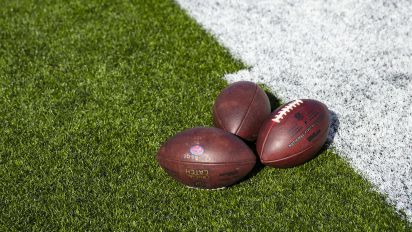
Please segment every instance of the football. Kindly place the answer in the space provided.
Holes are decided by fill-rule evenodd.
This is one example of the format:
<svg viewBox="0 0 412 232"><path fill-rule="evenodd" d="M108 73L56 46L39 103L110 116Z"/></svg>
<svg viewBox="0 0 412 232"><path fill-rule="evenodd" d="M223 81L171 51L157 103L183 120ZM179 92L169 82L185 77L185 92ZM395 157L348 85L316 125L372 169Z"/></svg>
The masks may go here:
<svg viewBox="0 0 412 232"><path fill-rule="evenodd" d="M269 118L262 124L256 144L256 148L262 163L269 166L283 168L296 166L305 162L315 157L326 141L329 128L329 112L327 106L318 101L309 99L303 99L299 100L295 100L281 106L272 112Z"/></svg>
<svg viewBox="0 0 412 232"><path fill-rule="evenodd" d="M257 137L260 128L263 122L270 114L270 104L269 99L265 92L255 83L246 81L239 81L241 82L236 82L228 86L228 87L221 91L216 100L213 107L213 121L215 126L238 136L249 141L255 141Z"/></svg>
<svg viewBox="0 0 412 232"><path fill-rule="evenodd" d="M190 187L212 189L226 187L234 184L247 175L253 168L256 162L256 156L248 146L239 138L229 133L217 128L208 128L199 127L188 129L175 135L162 145L159 150L156 157L159 164L168 174L176 180Z"/></svg>

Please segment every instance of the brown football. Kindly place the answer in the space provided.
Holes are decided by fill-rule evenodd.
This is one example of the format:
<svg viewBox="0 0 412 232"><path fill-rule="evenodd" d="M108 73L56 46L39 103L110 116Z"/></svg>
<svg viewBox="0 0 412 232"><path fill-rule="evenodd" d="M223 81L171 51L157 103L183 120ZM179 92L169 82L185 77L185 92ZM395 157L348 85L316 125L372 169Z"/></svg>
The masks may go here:
<svg viewBox="0 0 412 232"><path fill-rule="evenodd" d="M257 137L260 128L263 122L270 114L270 104L269 99L265 92L255 83L246 81L239 81L241 82L236 82L228 86L228 87L221 91L214 104L213 111L213 120L215 126L238 136L249 141L255 141Z"/></svg>
<svg viewBox="0 0 412 232"><path fill-rule="evenodd" d="M329 128L329 112L327 107L319 101L306 99L295 100L281 106L272 112L269 118L263 124L260 130L256 145L257 151L262 163L269 166L283 168L296 166L305 162L313 158L322 147L326 141Z"/></svg>
<svg viewBox="0 0 412 232"><path fill-rule="evenodd" d="M230 186L245 177L253 168L256 162L256 157L250 148L239 138L229 133L217 128L207 128L199 127L185 130L177 134L164 143L160 148L157 155L157 160L161 167L172 177L176 180L190 187L212 189Z"/></svg>

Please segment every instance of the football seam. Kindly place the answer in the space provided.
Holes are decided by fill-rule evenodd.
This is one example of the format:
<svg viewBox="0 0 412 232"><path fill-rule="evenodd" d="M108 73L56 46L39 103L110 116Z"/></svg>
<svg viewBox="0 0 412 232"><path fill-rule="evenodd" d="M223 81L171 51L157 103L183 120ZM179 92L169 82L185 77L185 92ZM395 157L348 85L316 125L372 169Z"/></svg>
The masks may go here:
<svg viewBox="0 0 412 232"><path fill-rule="evenodd" d="M237 134L243 125L243 124L245 120L246 119L251 107L250 107L252 104L257 94L258 86L259 85L255 84L255 89L252 99L248 105L247 110L244 116L243 117L241 122L235 133L236 134Z"/></svg>
<svg viewBox="0 0 412 232"><path fill-rule="evenodd" d="M225 165L238 164L236 165L243 164L251 164L256 163L256 159L252 161L252 160L245 162L227 162L229 163L221 162L214 163L206 162L193 162L183 161L167 159L158 159L159 162L164 162L166 161L178 163L191 164L198 164L205 165L203 164L210 165Z"/></svg>
<svg viewBox="0 0 412 232"><path fill-rule="evenodd" d="M270 120L271 122L270 128L268 130L264 138L264 141L263 141L261 149L263 149L260 152L258 151L259 154L263 154L264 148L271 130L272 130L275 124L272 120ZM278 109L284 105L287 104L286 102L285 104L283 104L277 108ZM302 100L304 100L303 98ZM274 110L276 111L276 109ZM263 161L262 159L261 161ZM268 118L269 120L269 117Z"/></svg>
<svg viewBox="0 0 412 232"><path fill-rule="evenodd" d="M216 115L216 117L219 123L220 124L215 126L220 126L223 130L228 131L224 124L223 124L218 112L216 109L216 104L214 104L213 109L213 111Z"/></svg>
<svg viewBox="0 0 412 232"><path fill-rule="evenodd" d="M268 138L268 134L269 135L271 130L272 130L274 124L273 122L270 126L269 130L267 130L267 132L264 137L263 143L262 144L260 153L259 151L257 152L262 155L263 155L264 148Z"/></svg>
<svg viewBox="0 0 412 232"><path fill-rule="evenodd" d="M314 147L315 146L312 146L298 153L294 154L290 156L285 157L280 159L274 160L265 160L261 159L262 164L263 162L268 163L272 163L282 161L287 159L292 158L299 155L304 152ZM320 135L323 135L328 133L328 130L326 130L326 132ZM321 145L320 150L324 145L323 143L322 146Z"/></svg>
<svg viewBox="0 0 412 232"><path fill-rule="evenodd" d="M299 155L304 152L314 147L312 146L300 152L290 156L285 157L280 159L274 160L265 160L261 159L261 162L270 163L278 162L281 161L286 160L290 158L292 158Z"/></svg>

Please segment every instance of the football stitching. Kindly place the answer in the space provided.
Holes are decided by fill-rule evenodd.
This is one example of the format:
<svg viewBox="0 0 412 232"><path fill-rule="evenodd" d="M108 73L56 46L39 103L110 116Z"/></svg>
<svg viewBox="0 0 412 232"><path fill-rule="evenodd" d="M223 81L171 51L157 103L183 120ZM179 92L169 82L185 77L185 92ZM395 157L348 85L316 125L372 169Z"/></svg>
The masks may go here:
<svg viewBox="0 0 412 232"><path fill-rule="evenodd" d="M292 102L283 107L275 116L276 117L272 118L272 121L279 123L280 123L280 120L287 116L288 113L301 104L303 104L303 101L301 100L296 100Z"/></svg>
<svg viewBox="0 0 412 232"><path fill-rule="evenodd" d="M259 151L257 152L261 155L259 156L261 160L262 161L263 161L261 157L262 155L263 157L263 154L264 148L271 130L272 130L276 122L272 119L271 121L270 119L271 124L269 129L268 129L261 147L261 151L259 153ZM303 103L303 100L298 100L302 102L300 103ZM282 109L284 108L286 107L282 107ZM280 111L276 114L277 115Z"/></svg>

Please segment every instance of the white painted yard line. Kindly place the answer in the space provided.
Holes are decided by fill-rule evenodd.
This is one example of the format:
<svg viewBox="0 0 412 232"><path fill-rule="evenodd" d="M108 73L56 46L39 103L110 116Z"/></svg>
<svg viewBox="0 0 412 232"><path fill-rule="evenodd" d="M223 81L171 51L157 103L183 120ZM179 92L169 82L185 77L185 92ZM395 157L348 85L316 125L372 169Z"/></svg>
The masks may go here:
<svg viewBox="0 0 412 232"><path fill-rule="evenodd" d="M339 121L339 128L332 145L361 173L375 185L377 189L388 196L388 200L407 215L408 219L412 222L412 1L379 1L365 0L291 1L207 0L176 0L179 4L207 30L211 32L235 56L252 67L246 70L224 76L228 81L249 80L266 84L284 101L301 98L313 98L324 102L337 114Z"/></svg>

